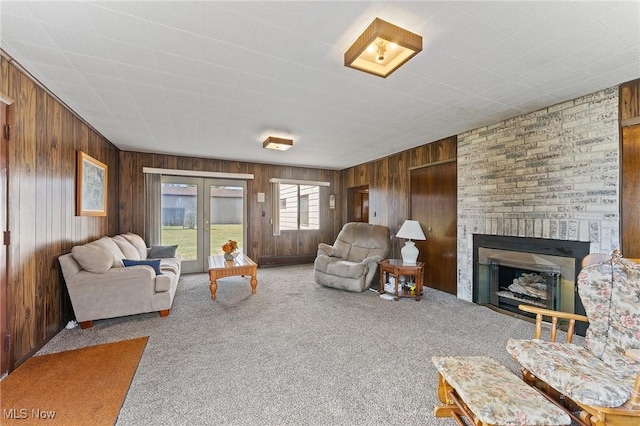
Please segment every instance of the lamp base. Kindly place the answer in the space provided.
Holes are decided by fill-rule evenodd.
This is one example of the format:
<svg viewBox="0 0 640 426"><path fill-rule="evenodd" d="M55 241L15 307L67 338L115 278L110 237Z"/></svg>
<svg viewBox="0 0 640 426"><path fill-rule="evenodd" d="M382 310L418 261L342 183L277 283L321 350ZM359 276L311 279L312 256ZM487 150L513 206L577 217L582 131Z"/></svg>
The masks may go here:
<svg viewBox="0 0 640 426"><path fill-rule="evenodd" d="M417 259L419 254L419 250L415 247L415 243L411 240L405 241L405 246L401 250L402 259L404 264L409 264L414 265L417 263Z"/></svg>

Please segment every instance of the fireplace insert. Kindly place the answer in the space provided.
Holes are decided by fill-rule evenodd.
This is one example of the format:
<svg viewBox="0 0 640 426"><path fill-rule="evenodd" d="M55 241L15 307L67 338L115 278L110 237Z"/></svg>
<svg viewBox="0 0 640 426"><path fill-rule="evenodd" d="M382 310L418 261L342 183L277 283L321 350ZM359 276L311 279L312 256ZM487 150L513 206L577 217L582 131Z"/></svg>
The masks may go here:
<svg viewBox="0 0 640 426"><path fill-rule="evenodd" d="M474 264L473 301L499 310L505 313L512 313L522 317L532 317L529 313L519 310L517 305L526 304L538 306L548 309L584 314L584 310L577 291L576 279L582 260L589 252L589 242L553 240L534 238L474 234ZM576 334L584 335L587 326L580 323L576 325Z"/></svg>

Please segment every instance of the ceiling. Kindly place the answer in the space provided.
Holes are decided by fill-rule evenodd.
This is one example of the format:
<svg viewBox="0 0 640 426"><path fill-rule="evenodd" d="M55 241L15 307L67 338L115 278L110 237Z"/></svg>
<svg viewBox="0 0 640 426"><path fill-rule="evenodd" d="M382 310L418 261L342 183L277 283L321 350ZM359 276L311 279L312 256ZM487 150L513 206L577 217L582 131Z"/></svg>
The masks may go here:
<svg viewBox="0 0 640 426"><path fill-rule="evenodd" d="M503 1L339 2L335 1L239 2L199 1L68 1L0 1L0 40L1 48L119 149L339 170L640 78L640 1L610 1ZM423 51L385 79L343 66L343 53L376 16L423 36ZM264 150L261 143L268 135L294 139L294 147L286 152Z"/></svg>

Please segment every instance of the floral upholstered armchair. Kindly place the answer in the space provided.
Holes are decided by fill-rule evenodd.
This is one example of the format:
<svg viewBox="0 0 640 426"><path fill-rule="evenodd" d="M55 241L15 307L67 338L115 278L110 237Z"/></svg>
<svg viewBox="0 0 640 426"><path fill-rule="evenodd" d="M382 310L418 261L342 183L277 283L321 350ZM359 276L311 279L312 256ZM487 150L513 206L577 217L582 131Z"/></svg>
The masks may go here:
<svg viewBox="0 0 640 426"><path fill-rule="evenodd" d="M522 309L536 314L535 339L525 340L508 339L507 350L522 367L524 380L544 391L555 400L562 401L571 411L580 411L579 419L583 424L596 426L613 425L640 425L640 265L637 260L623 259L617 252L610 259L592 264L584 264L578 278L578 291L588 316L557 312L521 305ZM571 343L575 320L589 322L584 347ZM566 343L555 342L558 319L569 319L569 326ZM543 315L552 318L550 341L541 340Z"/></svg>

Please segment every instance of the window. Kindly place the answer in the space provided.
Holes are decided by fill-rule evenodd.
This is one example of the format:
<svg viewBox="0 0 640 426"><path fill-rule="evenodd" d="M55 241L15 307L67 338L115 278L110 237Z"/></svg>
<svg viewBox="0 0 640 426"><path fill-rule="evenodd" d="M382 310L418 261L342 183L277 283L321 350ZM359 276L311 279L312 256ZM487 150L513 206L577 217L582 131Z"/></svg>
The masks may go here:
<svg viewBox="0 0 640 426"><path fill-rule="evenodd" d="M281 183L279 191L279 216L280 230L294 230L319 229L319 187L314 185L307 185L287 184Z"/></svg>
<svg viewBox="0 0 640 426"><path fill-rule="evenodd" d="M280 235L280 230L316 230L320 229L320 187L325 186L330 186L330 182L318 181L305 181L276 178L271 178L270 181L272 185L272 201L273 215L272 219L273 231L273 235Z"/></svg>

